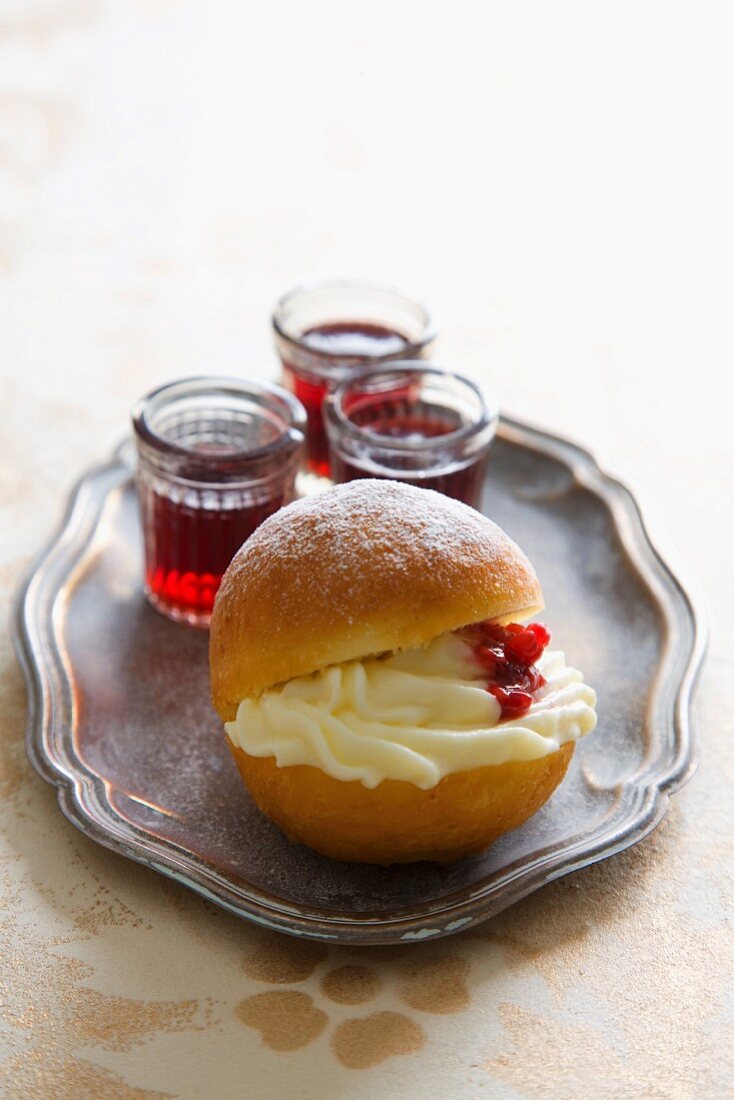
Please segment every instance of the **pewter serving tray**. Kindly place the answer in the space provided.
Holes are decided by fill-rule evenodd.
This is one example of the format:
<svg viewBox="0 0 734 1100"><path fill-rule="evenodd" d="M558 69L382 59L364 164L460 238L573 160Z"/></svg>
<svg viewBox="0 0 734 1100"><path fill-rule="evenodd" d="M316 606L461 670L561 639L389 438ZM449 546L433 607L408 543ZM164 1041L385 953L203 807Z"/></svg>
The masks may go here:
<svg viewBox="0 0 734 1100"><path fill-rule="evenodd" d="M504 837L482 855L446 866L428 864L383 868L333 862L289 841L254 808L240 782L209 700L206 632L167 621L148 606L141 592L141 537L129 455L124 447L109 462L86 473L73 493L65 520L18 595L16 648L26 676L30 706L27 747L34 768L56 788L62 813L88 836L115 851L163 872L244 918L296 935L352 943L388 943L442 936L487 919L550 880L624 849L649 833L663 816L669 796L693 774L695 750L689 719L690 694L703 650L702 631L688 595L650 544L632 495L579 447L522 424L504 419L491 456L482 508L524 547L541 577L555 646L563 649L598 692L598 729L578 746L568 776L546 806L520 829Z"/></svg>

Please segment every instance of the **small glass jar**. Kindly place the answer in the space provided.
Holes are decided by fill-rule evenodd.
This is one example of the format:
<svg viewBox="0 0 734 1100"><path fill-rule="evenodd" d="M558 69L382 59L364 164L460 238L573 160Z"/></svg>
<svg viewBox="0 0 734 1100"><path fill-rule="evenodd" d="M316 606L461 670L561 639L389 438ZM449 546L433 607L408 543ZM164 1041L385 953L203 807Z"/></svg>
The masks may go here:
<svg viewBox="0 0 734 1100"><path fill-rule="evenodd" d="M170 618L200 626L208 625L216 593L223 574L240 545L265 518L293 499L295 478L302 454L306 417L300 402L279 387L216 377L200 377L173 382L146 395L133 410L132 417L138 458L137 479L145 553L145 594L152 605Z"/></svg>
<svg viewBox="0 0 734 1100"><path fill-rule="evenodd" d="M272 320L276 345L283 367L283 383L303 404L307 412L307 469L318 476L329 476L328 449L321 409L325 395L356 370L396 360L423 358L429 354L435 335L429 314L423 306L392 289L378 284L341 281L292 290L277 303Z"/></svg>
<svg viewBox="0 0 734 1100"><path fill-rule="evenodd" d="M481 389L469 379L434 366L402 363L359 372L328 396L324 408L333 481L342 482L365 477L395 479L440 492L479 508L489 446L497 430L499 411L488 406Z"/></svg>

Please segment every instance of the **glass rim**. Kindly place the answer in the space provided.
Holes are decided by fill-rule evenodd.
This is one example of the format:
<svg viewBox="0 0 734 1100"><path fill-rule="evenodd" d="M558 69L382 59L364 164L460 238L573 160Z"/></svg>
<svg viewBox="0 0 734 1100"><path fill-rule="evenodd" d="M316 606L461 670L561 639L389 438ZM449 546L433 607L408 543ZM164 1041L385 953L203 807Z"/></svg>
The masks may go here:
<svg viewBox="0 0 734 1100"><path fill-rule="evenodd" d="M163 384L150 391L137 401L130 412L136 439L159 453L182 458L193 458L202 463L207 463L207 455L189 446L183 445L156 431L151 422L152 408L157 401L163 408L167 399L173 400L210 393L214 396L229 395L238 399L264 397L275 398L283 413L284 428L280 435L266 444L254 448L234 447L221 454L212 453L208 456L212 464L223 461L230 463L250 462L268 457L286 448L294 449L304 442L307 416L305 408L295 396L276 384L268 382L259 383L226 376L189 376Z"/></svg>
<svg viewBox="0 0 734 1100"><path fill-rule="evenodd" d="M409 351L417 352L427 347L436 337L437 332L432 316L422 301L409 297L391 285L369 280L345 279L330 279L322 281L300 284L283 294L276 302L271 319L272 326L277 336L293 347L306 352L315 359L322 359L328 362L339 362L378 363L395 361L395 356L402 357ZM382 293L403 301L417 308L422 316L424 332L420 339L410 340L399 351L374 355L356 353L348 355L311 346L303 338L303 334L296 334L288 331L284 324L282 315L288 304L300 296L331 289L357 291L361 289Z"/></svg>
<svg viewBox="0 0 734 1100"><path fill-rule="evenodd" d="M429 451L459 443L486 432L490 441L494 436L499 422L499 409L496 403L489 403L481 386L468 377L430 363L420 363L410 360L392 362L384 366L360 370L341 382L326 396L324 404L324 415L329 441L338 432L357 440L366 440L384 449L402 452ZM355 425L343 408L343 399L352 387L371 378L377 380L394 375L429 375L458 382L470 390L479 401L481 413L480 419L439 436L427 437L421 441L403 439L399 437L384 435L367 427Z"/></svg>

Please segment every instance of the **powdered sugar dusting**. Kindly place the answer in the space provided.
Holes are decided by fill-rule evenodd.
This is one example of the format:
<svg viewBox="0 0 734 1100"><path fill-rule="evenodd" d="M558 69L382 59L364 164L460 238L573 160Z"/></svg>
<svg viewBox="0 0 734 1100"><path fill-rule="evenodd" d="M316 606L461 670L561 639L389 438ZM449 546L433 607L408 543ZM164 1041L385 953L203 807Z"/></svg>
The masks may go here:
<svg viewBox="0 0 734 1100"><path fill-rule="evenodd" d="M236 557L222 587L235 583L243 566L250 576L279 570L300 576L301 599L311 603L311 567L318 563L319 599L332 602L334 613L351 619L360 596L364 599L364 584L359 571L366 560L380 583L394 588L396 584L415 583L427 569L434 581L450 589L481 561L496 560L500 566L489 584L500 592L516 570L518 582L533 570L507 536L487 518L466 505L436 492L390 481L363 479L335 487L320 495L299 500L270 517L253 534ZM289 601L298 593L283 593ZM356 580L360 592L352 591ZM279 629L276 616L272 627Z"/></svg>

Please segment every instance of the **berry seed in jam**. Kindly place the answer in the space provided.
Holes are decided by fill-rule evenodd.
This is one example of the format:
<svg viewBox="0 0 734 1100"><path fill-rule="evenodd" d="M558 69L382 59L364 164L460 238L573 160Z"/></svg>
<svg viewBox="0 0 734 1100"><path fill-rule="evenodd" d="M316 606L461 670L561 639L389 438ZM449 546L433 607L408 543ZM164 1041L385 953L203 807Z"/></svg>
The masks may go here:
<svg viewBox="0 0 734 1100"><path fill-rule="evenodd" d="M502 626L488 621L470 626L460 633L473 649L476 657L487 674L487 689L500 703L503 719L520 717L528 711L533 701L533 694L546 682L536 665L550 641L550 633L544 625L535 623L525 626L515 623Z"/></svg>

